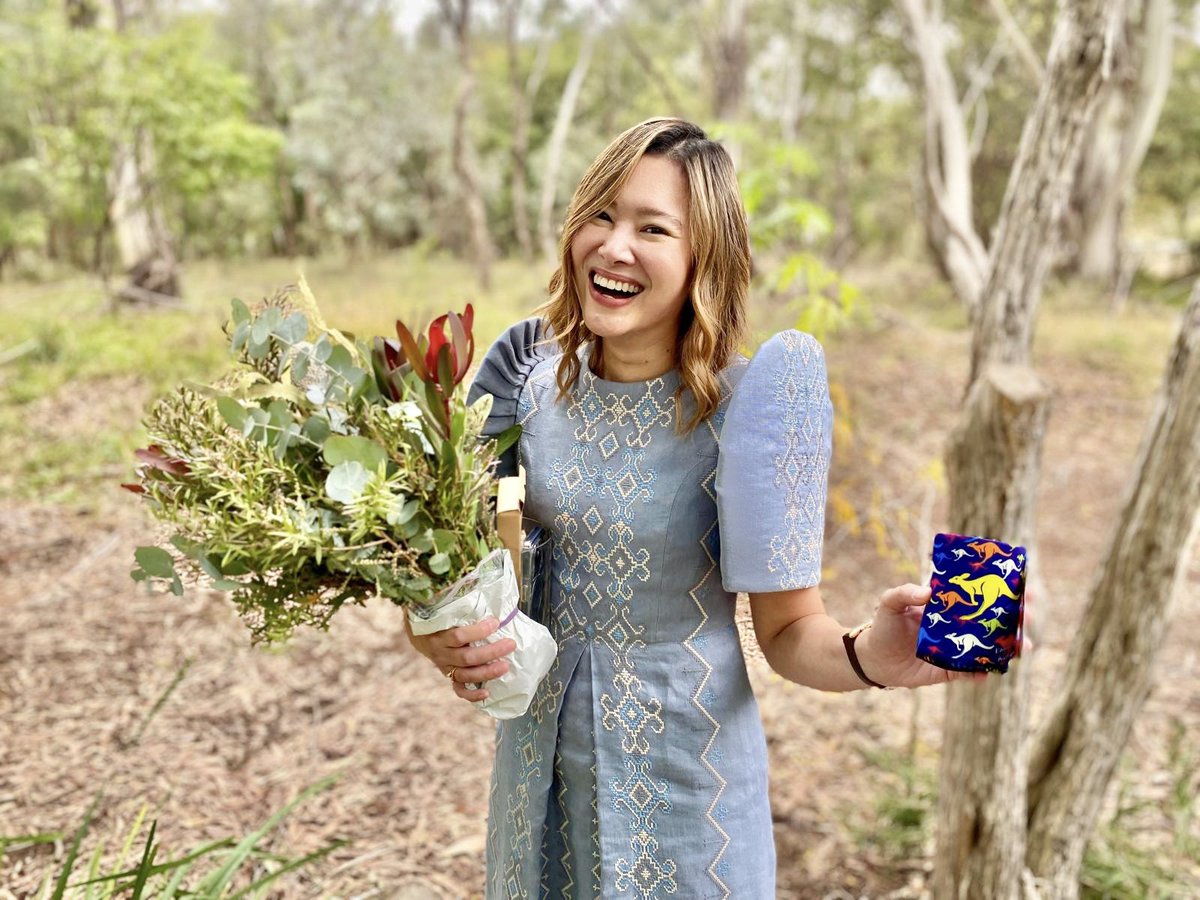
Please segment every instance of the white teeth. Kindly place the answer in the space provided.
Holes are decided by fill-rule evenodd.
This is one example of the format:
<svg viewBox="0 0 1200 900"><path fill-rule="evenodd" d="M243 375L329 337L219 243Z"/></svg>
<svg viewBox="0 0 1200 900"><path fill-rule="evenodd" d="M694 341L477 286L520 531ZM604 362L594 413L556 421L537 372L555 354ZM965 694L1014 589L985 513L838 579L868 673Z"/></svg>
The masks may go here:
<svg viewBox="0 0 1200 900"><path fill-rule="evenodd" d="M626 293L633 294L640 292L643 289L638 285L631 283L609 279L597 274L593 276L595 284L601 287Z"/></svg>

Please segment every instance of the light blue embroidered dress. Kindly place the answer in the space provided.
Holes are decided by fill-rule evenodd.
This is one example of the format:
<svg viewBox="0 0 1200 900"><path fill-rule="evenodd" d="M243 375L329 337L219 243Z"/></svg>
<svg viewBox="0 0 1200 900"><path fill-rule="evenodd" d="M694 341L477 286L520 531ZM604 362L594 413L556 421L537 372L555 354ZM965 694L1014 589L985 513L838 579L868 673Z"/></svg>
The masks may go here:
<svg viewBox="0 0 1200 900"><path fill-rule="evenodd" d="M764 738L734 622L735 592L781 590L818 582L825 488L830 448L831 412L821 347L809 336L787 331L766 343L748 366L743 358L723 372L719 412L688 435L676 433L677 372L634 384L603 381L589 372L585 350L579 381L570 396L557 400L557 347L537 346L541 323L530 319L511 328L491 348L471 389L472 399L487 391L496 398L486 431L494 435L517 421L524 427L518 451L527 473L527 514L551 529L555 542L549 626L559 645L558 657L525 716L500 724L491 790L487 846L487 898L773 898L775 867Z"/></svg>

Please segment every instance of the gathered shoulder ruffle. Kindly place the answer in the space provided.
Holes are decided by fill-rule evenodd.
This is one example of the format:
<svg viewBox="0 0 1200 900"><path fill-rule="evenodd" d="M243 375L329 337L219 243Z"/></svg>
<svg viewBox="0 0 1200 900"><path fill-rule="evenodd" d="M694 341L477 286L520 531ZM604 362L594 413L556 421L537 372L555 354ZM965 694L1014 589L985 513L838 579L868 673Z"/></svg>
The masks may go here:
<svg viewBox="0 0 1200 900"><path fill-rule="evenodd" d="M483 436L496 437L517 422L519 399L532 372L541 363L558 354L557 344L546 339L551 333L545 320L538 316L521 321L507 329L491 346L484 357L469 390L468 402L473 404L481 395L490 394L493 398L493 407L483 430ZM497 472L499 476L516 474L517 450L515 444L502 456Z"/></svg>

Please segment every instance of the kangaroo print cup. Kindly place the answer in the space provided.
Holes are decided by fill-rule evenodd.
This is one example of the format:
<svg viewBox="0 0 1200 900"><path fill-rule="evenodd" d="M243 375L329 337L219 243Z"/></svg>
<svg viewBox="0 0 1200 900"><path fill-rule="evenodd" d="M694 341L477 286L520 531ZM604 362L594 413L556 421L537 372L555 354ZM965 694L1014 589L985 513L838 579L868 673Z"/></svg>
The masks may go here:
<svg viewBox="0 0 1200 900"><path fill-rule="evenodd" d="M933 545L933 572L930 583L932 595L924 610L915 653L920 658L943 669L976 672L1005 672L1020 647L1026 563L1026 548L987 538L941 533L935 537Z"/></svg>

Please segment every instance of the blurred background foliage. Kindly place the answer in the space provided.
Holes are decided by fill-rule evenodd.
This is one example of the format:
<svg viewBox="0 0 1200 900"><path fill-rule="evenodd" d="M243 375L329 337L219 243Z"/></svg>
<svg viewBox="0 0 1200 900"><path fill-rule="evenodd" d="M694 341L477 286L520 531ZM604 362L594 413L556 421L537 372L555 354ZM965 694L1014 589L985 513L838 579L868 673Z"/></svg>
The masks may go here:
<svg viewBox="0 0 1200 900"><path fill-rule="evenodd" d="M71 269L113 275L122 269L112 233L115 148L141 134L149 150L141 162L150 197L181 260L375 252L422 246L469 258L472 243L453 157L455 102L462 88L459 52L446 10L420 0L210 0L119 0L2 0L0 15L0 277L56 277ZM834 267L912 249L924 129L919 64L905 45L904 23L889 3L770 0L745 3L737 32L737 98L717 98L726 2L480 0L468 6L469 57L475 76L463 134L478 173L488 232L499 257L522 255L512 184L517 174L524 181L524 216L536 221L544 177L553 176L555 226L585 162L617 131L652 114L679 114L714 129L734 143L756 228L756 251L770 259L781 246L815 252ZM976 222L994 223L1036 81L1000 41L997 20L977 4L947 2L948 57L973 114ZM1200 62L1188 9L1181 7L1175 77L1139 185L1138 214L1155 236L1195 245ZM546 168L563 93L585 45L594 45L562 147L560 165ZM1053 11L1050 0L1033 0L1012 10L1035 52L1045 55ZM524 149L514 155L515 116L525 104Z"/></svg>
<svg viewBox="0 0 1200 900"><path fill-rule="evenodd" d="M0 451L17 463L0 476L0 495L65 490L68 497L116 471L135 440L138 405L178 379L212 374L223 364L218 327L233 295L252 302L305 271L332 320L349 330L384 332L398 314L415 321L474 298L483 342L539 304L551 267L548 257L576 180L595 153L620 130L651 115L676 115L695 120L728 145L738 165L754 244L753 338L792 325L826 337L901 286L925 319L962 325L965 316L944 281L929 221L928 150L922 66L901 6L879 0L845 4L824 0L198 0L0 0L0 427ZM941 5L946 56L970 133L973 227L989 242L1038 79L1026 59L1047 53L1054 10L1051 0L1029 0L1010 8L949 0ZM1181 302L1200 263L1200 25L1195 4L1172 6L1174 58L1169 91L1119 237L1132 250L1137 298ZM97 378L128 402L114 429L56 426L64 390ZM1129 286L1081 283L1064 269L1061 292L1089 333L1123 329L1102 319L1105 295ZM36 414L38 400L57 405L53 416Z"/></svg>

